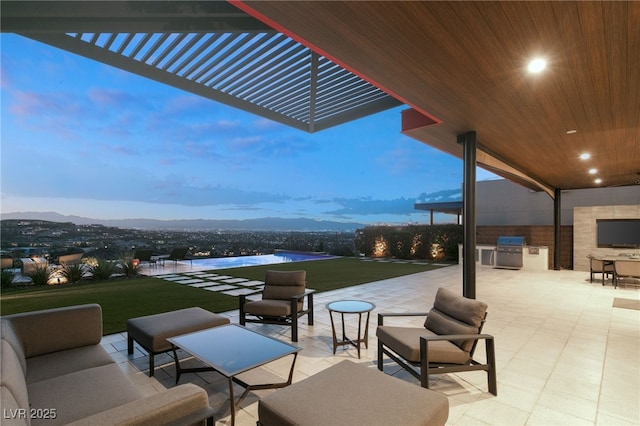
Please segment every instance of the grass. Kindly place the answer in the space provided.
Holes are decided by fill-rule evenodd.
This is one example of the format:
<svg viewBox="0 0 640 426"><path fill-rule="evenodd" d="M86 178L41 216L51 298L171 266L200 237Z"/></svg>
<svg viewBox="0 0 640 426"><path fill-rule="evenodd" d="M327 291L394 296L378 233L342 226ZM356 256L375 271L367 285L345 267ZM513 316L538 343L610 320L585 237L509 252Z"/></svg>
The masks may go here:
<svg viewBox="0 0 640 426"><path fill-rule="evenodd" d="M3 291L0 301L1 315L89 303L99 303L103 308L103 333L107 335L126 330L126 319L195 306L199 306L213 312L221 312L237 308L237 301L234 297L215 292L205 291L155 278L137 278L139 279L115 280L102 282L37 288L13 291Z"/></svg>
<svg viewBox="0 0 640 426"><path fill-rule="evenodd" d="M104 335L125 331L127 319L194 306L199 306L213 312L221 312L237 309L237 298L223 294L178 284L155 278L143 278L81 283L70 285L4 290L0 298L1 315L89 303L99 303L102 307L103 313ZM415 273L437 268L438 266L401 263L366 262L353 258L337 258L337 259L226 269L222 270L227 275L255 280L263 280L267 269L288 270L296 270L303 269L307 271L307 286L321 292Z"/></svg>
<svg viewBox="0 0 640 426"><path fill-rule="evenodd" d="M440 267L432 264L424 264L381 262L368 262L355 258L338 258L334 259L288 263L273 265L264 265L248 267L224 269L218 271L227 275L255 280L263 280L267 270L271 269L288 271L293 270L305 270L307 274L307 287L314 289L318 292L322 292L396 277L435 269Z"/></svg>

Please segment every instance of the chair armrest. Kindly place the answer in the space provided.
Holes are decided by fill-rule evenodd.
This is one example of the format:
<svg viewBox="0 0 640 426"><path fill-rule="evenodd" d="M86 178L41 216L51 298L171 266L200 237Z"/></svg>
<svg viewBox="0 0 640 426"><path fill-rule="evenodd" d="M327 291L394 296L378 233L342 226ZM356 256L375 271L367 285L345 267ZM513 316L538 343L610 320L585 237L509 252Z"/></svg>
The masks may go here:
<svg viewBox="0 0 640 426"><path fill-rule="evenodd" d="M184 384L150 396L137 400L128 403L85 418L72 423L73 426L116 425L189 425L204 421L214 415L214 410L209 406L207 393L204 389L192 384Z"/></svg>
<svg viewBox="0 0 640 426"><path fill-rule="evenodd" d="M317 291L314 289L306 289L305 292L299 295L293 296L290 298L293 300L297 300L297 301L301 300L305 297L309 296L309 295L314 293Z"/></svg>
<svg viewBox="0 0 640 426"><path fill-rule="evenodd" d="M424 317L428 316L428 312L408 312L406 313L378 313L378 325L384 325L383 322L385 317L417 317L421 316Z"/></svg>
<svg viewBox="0 0 640 426"><path fill-rule="evenodd" d="M421 340L430 341L441 341L462 340L472 340L481 339L488 340L492 340L495 338L491 335L485 334L461 334L459 335L444 335L422 336L420 338Z"/></svg>

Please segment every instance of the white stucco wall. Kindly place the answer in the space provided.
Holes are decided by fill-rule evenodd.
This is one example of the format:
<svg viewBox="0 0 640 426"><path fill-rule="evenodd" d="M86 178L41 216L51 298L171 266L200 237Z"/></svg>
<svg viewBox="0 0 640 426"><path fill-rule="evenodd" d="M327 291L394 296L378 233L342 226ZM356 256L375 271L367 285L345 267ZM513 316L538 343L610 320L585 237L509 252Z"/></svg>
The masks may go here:
<svg viewBox="0 0 640 426"><path fill-rule="evenodd" d="M543 192L534 192L510 181L501 179L477 182L477 225L553 225L553 213L554 203L552 198ZM633 186L562 191L561 204L561 225L574 225L574 208L580 207L640 205L640 185Z"/></svg>

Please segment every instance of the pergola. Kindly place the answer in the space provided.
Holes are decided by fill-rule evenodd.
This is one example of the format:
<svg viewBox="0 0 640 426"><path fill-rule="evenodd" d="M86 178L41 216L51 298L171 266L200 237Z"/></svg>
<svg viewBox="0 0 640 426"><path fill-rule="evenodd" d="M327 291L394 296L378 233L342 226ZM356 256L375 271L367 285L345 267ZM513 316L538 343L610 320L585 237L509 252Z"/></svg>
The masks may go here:
<svg viewBox="0 0 640 426"><path fill-rule="evenodd" d="M2 31L18 33L213 99L248 110L307 131L315 131L404 103L410 107L402 116L402 133L464 160L464 259L473 259L475 247L475 169L477 165L534 190L542 190L554 198L555 246L555 268L559 268L561 190L636 185L640 186L640 2L630 1L490 1L486 2L348 1L235 1L228 3L213 1L2 1ZM475 298L475 263L464 262L464 295ZM204 59L206 42L215 50L221 43L229 43L219 54L237 55L236 62L217 68L227 57L211 55L212 63ZM536 55L547 59L547 70L535 75L526 72L526 64ZM255 50L242 42L255 39Z"/></svg>

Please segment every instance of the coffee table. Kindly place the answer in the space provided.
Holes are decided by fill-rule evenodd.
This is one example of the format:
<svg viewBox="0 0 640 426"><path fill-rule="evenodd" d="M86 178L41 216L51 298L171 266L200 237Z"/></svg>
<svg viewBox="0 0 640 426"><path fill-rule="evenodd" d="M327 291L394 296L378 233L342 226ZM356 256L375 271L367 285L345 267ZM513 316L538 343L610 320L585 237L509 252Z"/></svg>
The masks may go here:
<svg viewBox="0 0 640 426"><path fill-rule="evenodd" d="M370 313L375 307L374 303L358 300L341 300L328 303L326 307L329 311L331 322L333 338L333 353L336 354L336 347L340 345L352 345L357 348L358 358L360 358L360 343L363 342L368 350L368 328ZM346 338L344 314L358 314L358 333L356 339ZM342 341L337 341L336 332L333 317L333 312L341 313L342 323ZM362 322L362 314L367 313L365 324L364 337L361 336Z"/></svg>
<svg viewBox="0 0 640 426"><path fill-rule="evenodd" d="M236 408L237 404L247 395L250 390L282 388L291 384L296 359L300 348L250 330L237 324L228 324L166 339L173 345L176 368L176 385L182 373L204 371L216 371L228 379L232 424L235 424ZM237 378L239 374L284 357L288 355L294 355L287 382L250 385ZM176 352L176 348L182 349L204 363L207 367L191 368L181 368ZM245 390L236 403L232 386L234 382L244 387Z"/></svg>

